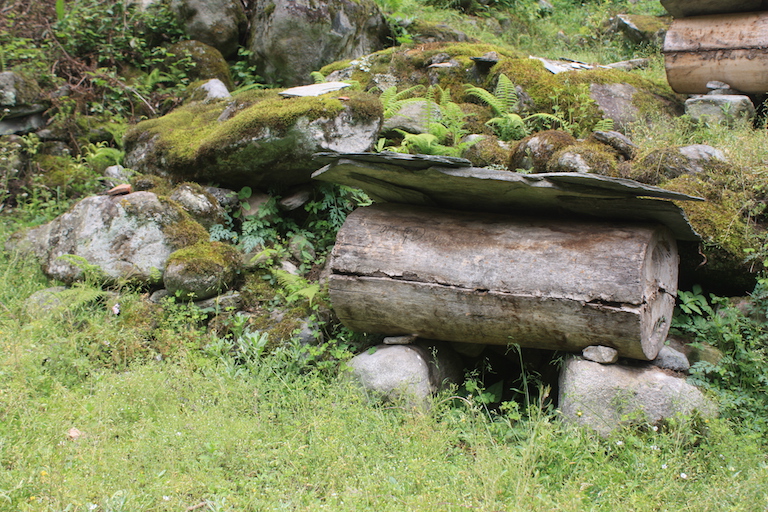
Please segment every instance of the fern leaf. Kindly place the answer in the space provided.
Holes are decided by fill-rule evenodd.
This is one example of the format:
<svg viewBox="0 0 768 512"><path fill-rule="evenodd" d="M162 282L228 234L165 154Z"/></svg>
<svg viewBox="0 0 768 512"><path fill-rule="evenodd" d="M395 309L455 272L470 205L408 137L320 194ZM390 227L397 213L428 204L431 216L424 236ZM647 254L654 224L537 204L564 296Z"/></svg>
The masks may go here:
<svg viewBox="0 0 768 512"><path fill-rule="evenodd" d="M503 107L503 113L513 113L517 108L519 101L513 82L504 74L500 74L494 93L494 95L501 103Z"/></svg>
<svg viewBox="0 0 768 512"><path fill-rule="evenodd" d="M325 80L325 76L321 73L317 71L310 72L310 76L313 80L315 84L317 84L324 83L326 79Z"/></svg>
<svg viewBox="0 0 768 512"><path fill-rule="evenodd" d="M614 120L610 118L606 118L597 122L591 131L612 131L614 128Z"/></svg>
<svg viewBox="0 0 768 512"><path fill-rule="evenodd" d="M482 88L470 85L467 84L465 94L476 98L489 105L493 111L495 116L501 116L507 112L505 112L503 103L499 100L490 92Z"/></svg>

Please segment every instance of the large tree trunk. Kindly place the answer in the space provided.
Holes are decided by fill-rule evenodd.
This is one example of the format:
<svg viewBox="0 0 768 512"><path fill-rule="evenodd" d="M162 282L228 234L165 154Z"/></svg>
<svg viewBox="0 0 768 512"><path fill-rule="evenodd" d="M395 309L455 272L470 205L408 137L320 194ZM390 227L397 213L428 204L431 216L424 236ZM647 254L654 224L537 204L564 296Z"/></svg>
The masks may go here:
<svg viewBox="0 0 768 512"><path fill-rule="evenodd" d="M706 85L709 81L715 80L727 83L734 89L746 93L768 93L768 12L725 14L676 19L667 32L663 48L667 78L671 87L678 93L701 94L708 92Z"/></svg>
<svg viewBox="0 0 768 512"><path fill-rule="evenodd" d="M380 204L353 211L340 231L331 258L330 296L340 320L351 329L388 335L416 334L423 338L463 342L520 346L575 351L594 344L615 347L620 355L640 359L653 359L663 344L670 324L676 295L678 259L675 240L664 226L573 221L558 219L524 219L500 215L461 212L394 204Z"/></svg>

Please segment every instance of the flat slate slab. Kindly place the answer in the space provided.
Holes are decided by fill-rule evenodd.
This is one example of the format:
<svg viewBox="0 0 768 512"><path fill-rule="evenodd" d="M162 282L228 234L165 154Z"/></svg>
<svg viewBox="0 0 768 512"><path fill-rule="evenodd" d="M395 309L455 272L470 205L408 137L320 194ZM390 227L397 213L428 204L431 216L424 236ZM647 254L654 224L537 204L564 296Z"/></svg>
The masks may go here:
<svg viewBox="0 0 768 512"><path fill-rule="evenodd" d="M286 97L312 97L336 91L350 86L350 84L343 82L323 82L325 83L314 84L290 88L278 93L280 95Z"/></svg>
<svg viewBox="0 0 768 512"><path fill-rule="evenodd" d="M669 200L690 200L699 201L703 199L643 184L632 180L582 173L525 174L472 167L468 160L454 158L392 153L360 153L350 154L320 153L315 156L327 165L314 173L313 178L363 189L374 201L430 206L456 210L497 213L586 218L659 223L666 225L678 240L697 241L701 238L689 223L683 211Z"/></svg>

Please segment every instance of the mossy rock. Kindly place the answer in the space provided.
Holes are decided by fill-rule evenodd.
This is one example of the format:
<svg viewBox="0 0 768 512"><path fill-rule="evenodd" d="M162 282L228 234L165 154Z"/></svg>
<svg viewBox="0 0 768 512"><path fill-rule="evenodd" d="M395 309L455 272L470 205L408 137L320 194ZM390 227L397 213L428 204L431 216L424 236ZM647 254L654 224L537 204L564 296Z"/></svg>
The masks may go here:
<svg viewBox="0 0 768 512"><path fill-rule="evenodd" d="M230 100L184 105L164 117L138 123L125 136L126 166L145 173L162 175L176 181L213 182L236 190L243 187L264 188L296 185L309 182L311 174L318 168L311 155L320 151L359 152L368 150L376 140L382 119L382 106L375 95L354 91L339 91L316 97L282 98L275 89L236 94Z"/></svg>
<svg viewBox="0 0 768 512"><path fill-rule="evenodd" d="M177 42L169 48L169 51L180 58L189 55L195 65L188 73L188 77L193 81L202 80L206 80L214 78L221 80L227 87L230 91L234 87L229 66L219 50L202 42L193 40ZM166 68L171 66L175 63L168 58L165 63Z"/></svg>
<svg viewBox="0 0 768 512"><path fill-rule="evenodd" d="M490 135L475 135L469 137L480 137L479 141L474 143L463 153L462 157L471 161L474 166L481 167L493 166L496 167L506 167L509 159L510 149L507 143L499 140L496 136Z"/></svg>
<svg viewBox="0 0 768 512"><path fill-rule="evenodd" d="M565 148L575 145L577 141L573 136L566 132L558 130L547 130L526 137L517 143L513 148L510 155L508 166L509 170L513 171L522 170L536 172L547 172L547 165L551 158L559 151Z"/></svg>
<svg viewBox="0 0 768 512"><path fill-rule="evenodd" d="M240 268L240 256L237 250L231 246L220 242L210 242L204 241L176 251L169 256L163 276L163 282L169 293L183 299L203 300L214 296L231 287L234 283Z"/></svg>
<svg viewBox="0 0 768 512"><path fill-rule="evenodd" d="M580 142L574 145L563 148L555 152L546 165L546 172L586 172L616 177L618 174L619 154L611 148L602 144L587 142Z"/></svg>

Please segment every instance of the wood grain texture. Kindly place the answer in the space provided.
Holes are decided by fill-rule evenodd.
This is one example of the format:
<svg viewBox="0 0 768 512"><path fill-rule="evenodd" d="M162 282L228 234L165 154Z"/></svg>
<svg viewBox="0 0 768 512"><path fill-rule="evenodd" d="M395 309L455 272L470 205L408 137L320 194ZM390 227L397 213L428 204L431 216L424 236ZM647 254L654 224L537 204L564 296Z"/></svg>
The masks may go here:
<svg viewBox="0 0 768 512"><path fill-rule="evenodd" d="M673 235L662 226L512 217L503 215L461 212L394 204L381 204L353 211L339 234L331 259L330 297L342 323L353 329L390 335L415 334L426 338L473 343L504 344L512 343L539 348L578 350L594 343L615 347L622 356L651 360L663 344L672 314L677 285L678 258Z"/></svg>
<svg viewBox="0 0 768 512"><path fill-rule="evenodd" d="M732 88L745 93L762 93L768 91L768 12L755 12L692 17L675 20L668 30L663 48L667 78L670 85L677 93L702 94L709 92L705 84L714 79L729 84Z"/></svg>

